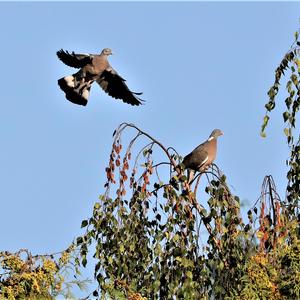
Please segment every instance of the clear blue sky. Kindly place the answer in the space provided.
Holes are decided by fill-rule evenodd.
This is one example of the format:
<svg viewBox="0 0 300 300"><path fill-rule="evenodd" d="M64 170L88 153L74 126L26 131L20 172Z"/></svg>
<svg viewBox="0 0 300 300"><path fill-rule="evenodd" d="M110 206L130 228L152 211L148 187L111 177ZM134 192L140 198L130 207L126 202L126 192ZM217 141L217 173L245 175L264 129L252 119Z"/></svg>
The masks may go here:
<svg viewBox="0 0 300 300"><path fill-rule="evenodd" d="M285 174L285 162L288 152L284 139L281 113L283 105L279 105L272 116L267 139L262 139L259 134L268 89L273 81L275 68L293 41L293 35L299 26L300 3L288 3L156 3L2 3L0 5L1 49L0 172L1 221L0 234L0 249L13 251L25 247L35 253L56 252L65 248L79 232L81 220L89 216L94 203L102 192L105 179L104 170L108 160L114 129L123 121L134 123L167 145L175 147L180 154L185 155L207 138L213 128L221 128L225 134L219 141L218 165L227 176L234 193L250 204L258 198L263 177L272 173L283 198L286 183ZM132 107L110 98L94 85L87 107L77 106L65 100L64 95L57 85L57 79L75 71L59 62L55 53L61 48L78 52L99 53L103 47L111 47L115 54L110 59L111 64L127 81L129 87L135 91L143 91L146 105L139 107Z"/></svg>

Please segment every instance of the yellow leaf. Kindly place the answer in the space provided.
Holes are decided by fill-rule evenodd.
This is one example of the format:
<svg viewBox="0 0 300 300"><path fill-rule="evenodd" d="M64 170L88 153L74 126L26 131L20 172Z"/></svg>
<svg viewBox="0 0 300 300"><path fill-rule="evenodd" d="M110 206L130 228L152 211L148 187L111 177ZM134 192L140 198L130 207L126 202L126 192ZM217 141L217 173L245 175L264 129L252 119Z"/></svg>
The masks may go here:
<svg viewBox="0 0 300 300"><path fill-rule="evenodd" d="M181 257L177 256L175 259L176 261L181 262L182 258L181 260Z"/></svg>
<svg viewBox="0 0 300 300"><path fill-rule="evenodd" d="M290 135L290 131L289 128L284 128L284 132L287 137Z"/></svg>
<svg viewBox="0 0 300 300"><path fill-rule="evenodd" d="M193 276L191 271L187 271L186 274L186 276L190 279L194 278L193 277Z"/></svg>
<svg viewBox="0 0 300 300"><path fill-rule="evenodd" d="M174 243L175 242L179 240L179 235L177 234L175 234L173 238Z"/></svg>
<svg viewBox="0 0 300 300"><path fill-rule="evenodd" d="M264 132L262 132L260 133L261 137L265 138L266 137L266 133Z"/></svg>
<svg viewBox="0 0 300 300"><path fill-rule="evenodd" d="M261 239L263 237L264 233L260 231L259 230L256 234L259 239Z"/></svg>

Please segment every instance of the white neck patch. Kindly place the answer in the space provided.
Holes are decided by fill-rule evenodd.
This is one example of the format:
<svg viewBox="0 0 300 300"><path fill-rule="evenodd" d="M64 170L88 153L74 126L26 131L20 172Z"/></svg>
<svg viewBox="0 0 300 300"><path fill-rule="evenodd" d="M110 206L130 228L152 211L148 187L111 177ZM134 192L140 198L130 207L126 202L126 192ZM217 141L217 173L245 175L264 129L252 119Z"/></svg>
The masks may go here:
<svg viewBox="0 0 300 300"><path fill-rule="evenodd" d="M207 141L210 141L214 139L213 135L212 137L209 137Z"/></svg>

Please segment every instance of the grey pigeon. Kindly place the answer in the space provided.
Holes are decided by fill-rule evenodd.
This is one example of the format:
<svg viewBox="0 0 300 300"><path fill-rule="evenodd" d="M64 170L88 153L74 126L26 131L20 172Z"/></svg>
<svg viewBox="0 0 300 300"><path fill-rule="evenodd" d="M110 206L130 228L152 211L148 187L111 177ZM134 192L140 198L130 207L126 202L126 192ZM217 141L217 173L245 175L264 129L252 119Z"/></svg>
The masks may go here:
<svg viewBox="0 0 300 300"><path fill-rule="evenodd" d="M193 179L194 173L196 171L202 172L206 171L216 158L217 150L217 138L224 134L220 129L216 129L212 131L209 137L206 141L195 148L192 152L185 156L182 163L187 170L188 168L188 183Z"/></svg>
<svg viewBox="0 0 300 300"><path fill-rule="evenodd" d="M58 80L58 84L65 93L67 99L72 102L81 105L87 105L90 89L95 80L107 94L116 99L120 99L124 102L133 105L141 105L143 100L137 97L143 93L138 93L130 91L125 82L126 80L121 77L110 65L108 61L108 56L112 54L111 49L107 48L102 50L101 54L75 54L74 52L70 53L62 49L56 53L58 57L64 64L72 67L81 69L78 72L72 75L64 77Z"/></svg>

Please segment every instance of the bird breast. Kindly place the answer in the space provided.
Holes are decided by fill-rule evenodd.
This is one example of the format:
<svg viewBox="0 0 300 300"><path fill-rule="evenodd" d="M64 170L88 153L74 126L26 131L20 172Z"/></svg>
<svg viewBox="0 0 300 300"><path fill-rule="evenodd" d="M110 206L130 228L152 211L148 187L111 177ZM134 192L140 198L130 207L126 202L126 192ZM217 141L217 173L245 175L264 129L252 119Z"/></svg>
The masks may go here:
<svg viewBox="0 0 300 300"><path fill-rule="evenodd" d="M209 154L208 161L207 159L206 165L210 165L214 161L216 157L217 147L217 139L215 138L210 141L209 140L207 151Z"/></svg>
<svg viewBox="0 0 300 300"><path fill-rule="evenodd" d="M92 63L85 66L85 71L91 74L95 75L101 73L106 69L107 69L109 65L107 60L105 56L101 56L101 55L99 56L95 56L92 61Z"/></svg>

